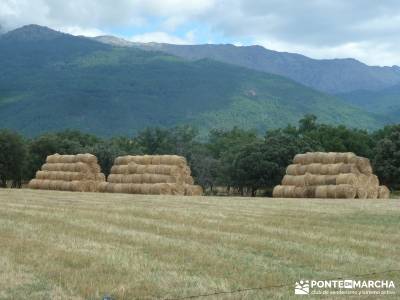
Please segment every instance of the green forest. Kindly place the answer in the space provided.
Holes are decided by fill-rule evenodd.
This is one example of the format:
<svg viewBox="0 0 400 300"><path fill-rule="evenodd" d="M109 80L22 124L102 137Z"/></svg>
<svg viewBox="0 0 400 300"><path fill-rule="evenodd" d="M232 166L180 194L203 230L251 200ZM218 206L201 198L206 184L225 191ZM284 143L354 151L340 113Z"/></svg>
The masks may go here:
<svg viewBox="0 0 400 300"><path fill-rule="evenodd" d="M0 127L13 129L27 136L33 137L51 131L74 129L108 138L118 135L137 135L148 126L167 127L186 125L196 127L204 139L212 129L231 129L235 126L245 129L256 129L260 135L267 130L295 124L305 114L315 114L323 123L374 130L389 122L386 118L348 104L337 97L320 92L284 77L257 71L208 59L192 61L155 51L146 51L135 48L116 48L86 38L67 35L44 28L32 26L4 34L0 41Z"/></svg>
<svg viewBox="0 0 400 300"><path fill-rule="evenodd" d="M16 132L6 129L0 130L0 183L2 187L10 186L16 188L21 187L23 183L34 177L36 171L39 170L48 155L56 153L63 154L91 153L97 156L103 172L108 175L114 160L118 156L130 154L176 154L186 157L190 165L195 181L212 194L215 187L222 186L236 189L240 192L248 191L253 196L259 194L270 195L272 187L280 182L287 166L296 154L311 151L323 151L352 152L370 159L381 182L393 189L398 189L400 182L400 125L392 125L373 132L359 129L353 129L342 125L336 126L319 123L315 115L306 115L294 126L289 125L284 128L270 130L261 135L254 131L236 127L230 130L210 130L207 140L199 138L199 130L190 126L180 126L168 129L159 127L146 128L133 137L119 136L104 138L74 130L43 134L34 138L25 137Z"/></svg>

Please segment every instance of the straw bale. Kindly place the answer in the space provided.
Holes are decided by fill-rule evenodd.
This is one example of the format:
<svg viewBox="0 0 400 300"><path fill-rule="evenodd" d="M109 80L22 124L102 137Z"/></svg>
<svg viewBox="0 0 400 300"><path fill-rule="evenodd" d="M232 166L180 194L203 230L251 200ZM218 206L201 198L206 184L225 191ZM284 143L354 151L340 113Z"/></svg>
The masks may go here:
<svg viewBox="0 0 400 300"><path fill-rule="evenodd" d="M110 172L112 174L128 174L129 172L129 170L128 165L119 165L115 164L117 165L113 165Z"/></svg>
<svg viewBox="0 0 400 300"><path fill-rule="evenodd" d="M353 186L348 184L342 184L335 186L336 188L336 198L350 199L354 199L356 197L357 191L356 187Z"/></svg>
<svg viewBox="0 0 400 300"><path fill-rule="evenodd" d="M370 174L368 177L368 185L371 186L375 187L375 188L379 186L379 180L377 176L373 174Z"/></svg>
<svg viewBox="0 0 400 300"><path fill-rule="evenodd" d="M366 187L362 186L358 186L357 189L357 198L362 199L367 199L368 197L368 189L367 191Z"/></svg>
<svg viewBox="0 0 400 300"><path fill-rule="evenodd" d="M51 180L60 180L69 181L82 180L86 179L91 176L90 175L89 173L75 172L52 171L51 171L38 171L37 170L35 179L39 179L46 180L44 179Z"/></svg>
<svg viewBox="0 0 400 300"><path fill-rule="evenodd" d="M340 185L324 185L318 186L316 187L315 196L318 198L335 198L352 199L356 197L357 191L357 190L354 186L346 184L342 184Z"/></svg>
<svg viewBox="0 0 400 300"><path fill-rule="evenodd" d="M90 169L88 165L84 163L79 162L77 163L47 163L42 166L42 170L45 171L53 171L72 172L82 172L89 173Z"/></svg>
<svg viewBox="0 0 400 300"><path fill-rule="evenodd" d="M305 186L306 184L306 176L308 175L300 175L296 176L290 175L285 175L282 180L282 185L287 186Z"/></svg>
<svg viewBox="0 0 400 300"><path fill-rule="evenodd" d="M368 193L367 198L370 199L377 199L379 194L379 186L370 186L368 187L367 188L367 195Z"/></svg>
<svg viewBox="0 0 400 300"><path fill-rule="evenodd" d="M357 175L352 173L343 173L345 174L341 174L337 175L336 180L336 185L344 184L348 184L358 186L359 184Z"/></svg>
<svg viewBox="0 0 400 300"><path fill-rule="evenodd" d="M77 154L76 157L77 162L81 162L89 164L97 165L98 163L97 157L94 155L87 153L83 154Z"/></svg>
<svg viewBox="0 0 400 300"><path fill-rule="evenodd" d="M378 198L382 199L386 199L390 198L390 191L387 187L382 185L383 186L379 186L378 191Z"/></svg>
<svg viewBox="0 0 400 300"><path fill-rule="evenodd" d="M96 174L95 175L95 181L101 182L106 181L106 178L104 173L98 173Z"/></svg>
<svg viewBox="0 0 400 300"><path fill-rule="evenodd" d="M125 165L130 163L133 162L137 164L146 165L172 165L183 166L187 165L187 162L185 158L181 156L173 155L139 155L131 156L127 155L129 156L121 156L116 158L114 162L114 165Z"/></svg>
<svg viewBox="0 0 400 300"><path fill-rule="evenodd" d="M153 174L168 175L175 176L182 175L182 169L177 166L171 165L142 165L135 163L129 163L128 168L128 172L131 174Z"/></svg>
<svg viewBox="0 0 400 300"><path fill-rule="evenodd" d="M101 193L107 192L108 185L111 183L105 182L98 182L97 187L97 191L99 192L103 192Z"/></svg>
<svg viewBox="0 0 400 300"><path fill-rule="evenodd" d="M369 159L362 157L357 157L356 162L357 166L361 173L368 174L366 175L372 174L372 167L370 162Z"/></svg>

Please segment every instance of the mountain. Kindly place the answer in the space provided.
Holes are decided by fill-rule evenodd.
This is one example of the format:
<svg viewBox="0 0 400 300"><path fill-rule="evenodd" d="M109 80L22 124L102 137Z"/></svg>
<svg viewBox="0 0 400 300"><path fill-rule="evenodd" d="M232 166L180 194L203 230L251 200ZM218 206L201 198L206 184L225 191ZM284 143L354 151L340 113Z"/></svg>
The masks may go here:
<svg viewBox="0 0 400 300"><path fill-rule="evenodd" d="M368 66L354 59L328 59L320 60L312 59L302 55L291 53L272 51L259 46L253 46L215 45L210 44L202 45L179 45L155 43L134 43L115 37L112 38L101 36L94 39L101 42L118 46L132 46L147 50L160 51L187 59L191 60L195 60L207 58L256 70L279 75L292 79L302 84L327 93L332 94L344 93L357 90L377 90L392 86L400 82L400 70L399 66L387 67Z"/></svg>
<svg viewBox="0 0 400 300"><path fill-rule="evenodd" d="M208 59L192 61L156 51L146 51L133 47L115 47L86 38L60 33L47 28L31 25L10 32L0 37L0 127L12 128L30 136L49 131L74 128L104 136L133 134L147 126L174 126L180 124L191 124L199 127L203 134L212 128L230 128L234 126L257 129L261 133L267 129L294 124L306 113L315 113L322 122L374 129L384 124L380 119L335 97L317 91L286 78Z"/></svg>
<svg viewBox="0 0 400 300"><path fill-rule="evenodd" d="M349 103L371 112L383 115L391 122L400 123L400 84L384 89L377 91L369 91L363 90L359 91L355 91L348 93L342 94L339 96Z"/></svg>

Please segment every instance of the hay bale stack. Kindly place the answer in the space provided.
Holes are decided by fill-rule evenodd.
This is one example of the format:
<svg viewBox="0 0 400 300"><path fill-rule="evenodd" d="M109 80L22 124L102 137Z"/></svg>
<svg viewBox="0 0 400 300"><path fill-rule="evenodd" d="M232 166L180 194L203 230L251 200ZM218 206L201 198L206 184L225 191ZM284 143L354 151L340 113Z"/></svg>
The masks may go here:
<svg viewBox="0 0 400 300"><path fill-rule="evenodd" d="M102 184L99 189L101 192L122 193L162 195L203 195L202 187L194 185L194 181L191 175L191 171L185 158L177 155L147 155L139 156L128 155L116 158L106 184Z"/></svg>
<svg viewBox="0 0 400 300"><path fill-rule="evenodd" d="M282 185L275 186L273 193L273 197L302 198L370 198L375 199L382 194L382 198L389 197L387 188L383 187L379 187L379 179L373 172L370 162L367 158L360 157L351 152L338 153L336 152L309 152L302 154L296 154L293 160L293 164L289 165L286 170L286 174L282 180Z"/></svg>
<svg viewBox="0 0 400 300"><path fill-rule="evenodd" d="M40 171L37 171L35 179L31 180L28 187L32 189L58 190L63 191L90 192L94 192L98 191L101 184L105 183L105 177L103 173L100 173L101 170L98 164L96 156L89 154L65 155L56 154L48 156Z"/></svg>

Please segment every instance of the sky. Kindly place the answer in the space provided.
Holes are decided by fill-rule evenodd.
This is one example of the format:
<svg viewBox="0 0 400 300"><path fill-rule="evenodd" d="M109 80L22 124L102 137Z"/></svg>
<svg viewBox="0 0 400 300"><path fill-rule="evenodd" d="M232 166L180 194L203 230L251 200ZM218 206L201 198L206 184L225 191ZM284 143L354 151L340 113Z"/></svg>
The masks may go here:
<svg viewBox="0 0 400 300"><path fill-rule="evenodd" d="M96 36L101 35L115 35L131 41L150 42L161 42L179 44L229 43L241 46L258 44L273 50L299 53L314 58L324 59L337 58L355 58L370 65L400 65L400 0L212 0L48 0L0 0L0 30L4 32L28 24L38 24L76 35Z"/></svg>

